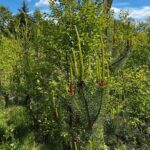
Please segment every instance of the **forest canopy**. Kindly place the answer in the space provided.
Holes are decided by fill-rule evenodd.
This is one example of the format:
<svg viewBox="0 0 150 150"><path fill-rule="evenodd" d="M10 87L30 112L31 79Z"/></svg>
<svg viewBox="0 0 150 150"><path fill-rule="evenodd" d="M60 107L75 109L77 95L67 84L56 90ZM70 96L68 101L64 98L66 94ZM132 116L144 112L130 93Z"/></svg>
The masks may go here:
<svg viewBox="0 0 150 150"><path fill-rule="evenodd" d="M38 9L31 13L26 2L24 1L15 15L7 7L0 5L0 149L5 150L107 150L148 150L150 141L150 56L150 19L136 23L126 12L121 12L117 18L112 8L113 0L61 0L55 1L49 1L49 7L50 13L43 12Z"/></svg>

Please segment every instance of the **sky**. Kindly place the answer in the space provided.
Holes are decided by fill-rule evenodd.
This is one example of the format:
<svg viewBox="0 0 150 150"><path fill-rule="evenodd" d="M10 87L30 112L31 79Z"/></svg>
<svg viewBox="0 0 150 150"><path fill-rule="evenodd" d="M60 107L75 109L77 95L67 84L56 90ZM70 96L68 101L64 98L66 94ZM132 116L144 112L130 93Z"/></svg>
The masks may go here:
<svg viewBox="0 0 150 150"><path fill-rule="evenodd" d="M128 16L134 18L136 20L143 20L150 16L150 0L113 0L113 4L112 8L116 14L119 14L120 10L126 10L128 11L130 15ZM49 10L48 3L49 0L26 0L26 1L28 4L30 12L32 12L36 9L39 9L43 11L47 11ZM19 9L23 0L0 0L0 5L2 5L8 7L14 14L17 13L18 9L18 7Z"/></svg>

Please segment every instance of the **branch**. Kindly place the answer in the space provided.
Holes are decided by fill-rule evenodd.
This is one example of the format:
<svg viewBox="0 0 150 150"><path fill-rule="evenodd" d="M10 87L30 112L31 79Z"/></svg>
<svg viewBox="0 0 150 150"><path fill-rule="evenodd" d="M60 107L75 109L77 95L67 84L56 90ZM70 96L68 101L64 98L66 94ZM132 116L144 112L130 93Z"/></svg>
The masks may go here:
<svg viewBox="0 0 150 150"><path fill-rule="evenodd" d="M88 102L85 96L84 89L84 84L80 84L79 86L80 90L79 91L79 95L80 93L84 101L86 114L87 115L88 125L88 129L90 129L91 131L92 127L92 123L90 114Z"/></svg>
<svg viewBox="0 0 150 150"><path fill-rule="evenodd" d="M120 61L123 61L125 59L129 52L131 44L129 38L129 34L130 22L128 22L127 36L126 47L124 51L120 57L116 59L117 60L113 62L109 67L111 70L113 66L118 64L122 62Z"/></svg>
<svg viewBox="0 0 150 150"><path fill-rule="evenodd" d="M99 107L99 108L95 117L92 122L92 125L95 123L98 118L102 107L103 99L104 89L101 89L101 101Z"/></svg>
<svg viewBox="0 0 150 150"><path fill-rule="evenodd" d="M125 59L129 52L129 46L127 46L125 50L120 57L109 66L109 67L111 70L113 66L119 64L120 63Z"/></svg>

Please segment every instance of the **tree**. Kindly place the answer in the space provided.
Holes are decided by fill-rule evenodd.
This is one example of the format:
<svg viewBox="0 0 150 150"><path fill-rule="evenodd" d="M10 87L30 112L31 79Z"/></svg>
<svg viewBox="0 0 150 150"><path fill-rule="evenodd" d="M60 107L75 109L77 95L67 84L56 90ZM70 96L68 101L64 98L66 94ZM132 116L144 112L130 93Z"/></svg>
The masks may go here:
<svg viewBox="0 0 150 150"><path fill-rule="evenodd" d="M135 149L138 145L138 137L136 133L132 137L132 131L135 124L138 129L134 131L140 134L143 140L144 135L143 133L147 128L148 117L143 116L148 113L143 109L147 108L148 101L148 90L144 87L149 86L148 73L148 63L147 52L149 46L146 28L137 32L135 25L127 18L127 14L121 13L121 18L117 21L110 10L112 4L112 0L99 1L85 0L74 0L70 1L66 0L60 0L59 3L50 3L51 13L44 17L40 11L36 10L32 17L28 13L27 5L24 2L16 17L15 34L16 40L11 39L12 42L18 42L19 54L13 66L13 93L17 98L17 104L23 105L32 119L31 129L35 134L37 141L48 144L49 149L61 150L80 149L109 149L121 147L124 142L128 149ZM9 62L2 58L8 56L13 52L8 48L8 42L4 45L6 51L6 55L2 54L1 62L7 66ZM136 145L130 147L131 143ZM1 37L6 41L8 39ZM14 60L10 59L12 64Z"/></svg>
<svg viewBox="0 0 150 150"><path fill-rule="evenodd" d="M10 24L13 18L12 14L9 10L9 9L3 6L0 6L0 32L4 33L2 34L7 34L8 30L10 30Z"/></svg>
<svg viewBox="0 0 150 150"><path fill-rule="evenodd" d="M19 11L18 17L20 21L20 27L23 27L27 25L28 24L27 20L28 22L29 16L28 14L29 10L27 4L24 0L20 9L18 9Z"/></svg>
<svg viewBox="0 0 150 150"><path fill-rule="evenodd" d="M121 63L123 59L127 56L125 52L129 50L129 33L130 28L129 24L125 24L121 23L115 27L118 32L112 33L114 20L113 16L110 12L104 13L102 9L103 5L96 7L94 2L84 1L80 4L75 1L66 1L64 0L58 5L51 4L52 13L50 15L50 19L46 21L39 19L37 20L38 26L35 24L36 29L35 36L35 45L30 47L31 51L23 58L20 72L23 72L17 76L21 78L23 88L22 92L26 94L27 107L34 121L35 127L40 130L43 136L47 137L47 140L53 139L51 145L57 145L58 149L70 148L70 142L73 147L86 147L91 136L91 140L97 147L101 148L102 144L99 138L104 142L103 135L103 122L101 119L102 110L104 110L109 91L109 81L114 72L110 68L111 63L115 66ZM116 45L111 49L107 50L108 39L112 43L114 34L119 37L124 37L121 39L117 38ZM114 56L112 53L119 44L121 48L118 54ZM40 48L40 56L34 57L37 52ZM93 131L99 134L95 137L92 133ZM56 24L53 19L57 20ZM106 35L106 29L107 28L108 32ZM48 130L51 128L56 130ZM99 129L99 124L101 125Z"/></svg>

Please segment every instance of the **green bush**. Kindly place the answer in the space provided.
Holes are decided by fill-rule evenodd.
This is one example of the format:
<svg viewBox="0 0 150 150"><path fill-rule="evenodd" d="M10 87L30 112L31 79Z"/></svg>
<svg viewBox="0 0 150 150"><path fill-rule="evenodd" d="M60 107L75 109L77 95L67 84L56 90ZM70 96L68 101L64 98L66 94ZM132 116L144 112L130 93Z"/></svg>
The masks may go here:
<svg viewBox="0 0 150 150"><path fill-rule="evenodd" d="M25 108L20 106L12 106L5 109L0 110L0 137L1 147L5 147L5 149L8 148L13 149L17 148L19 144L28 133L28 129L31 124L31 120Z"/></svg>
<svg viewBox="0 0 150 150"><path fill-rule="evenodd" d="M5 103L6 105L5 98L2 96L0 96L0 109L6 108L5 107Z"/></svg>

